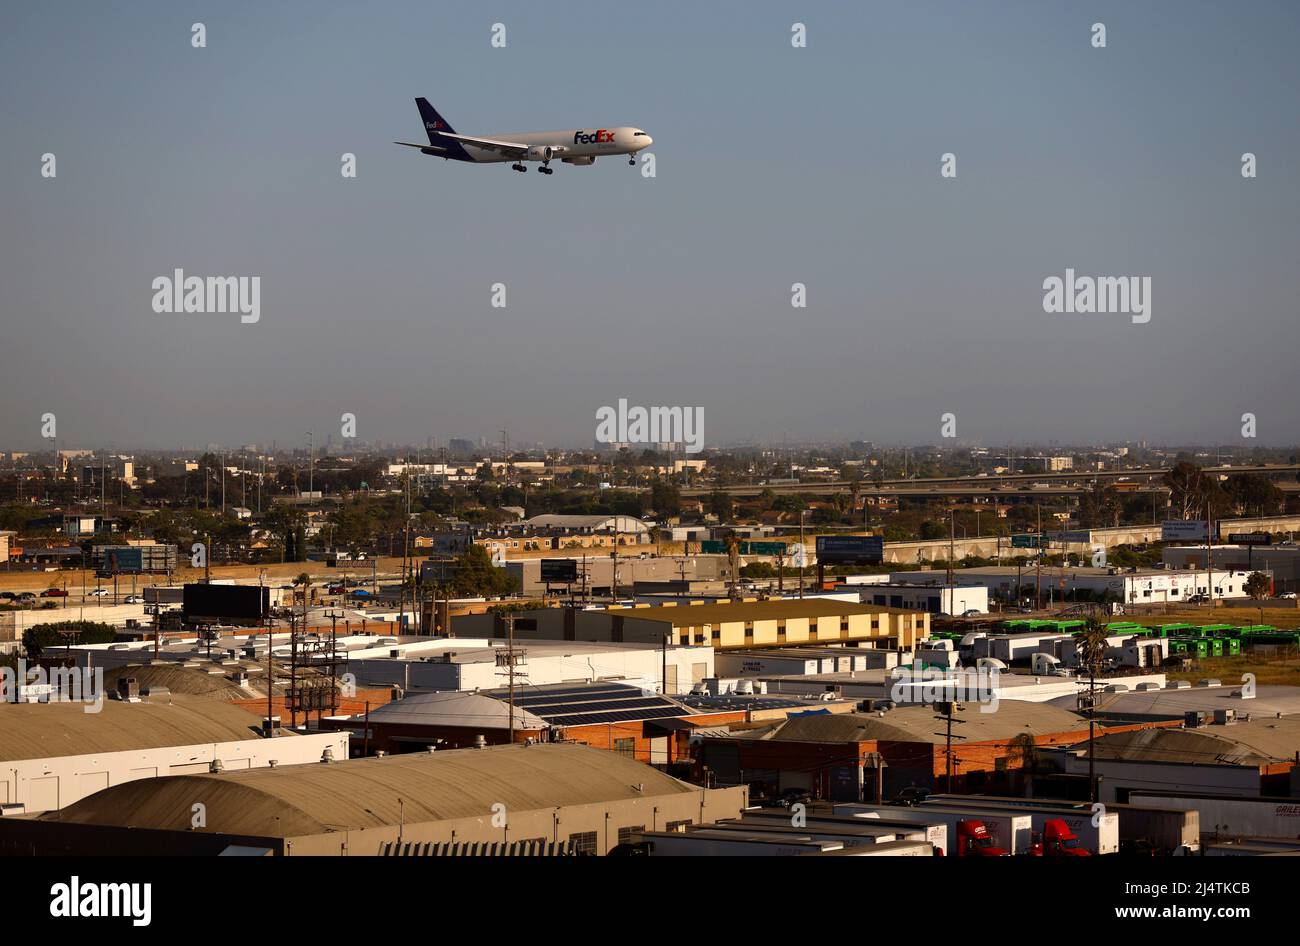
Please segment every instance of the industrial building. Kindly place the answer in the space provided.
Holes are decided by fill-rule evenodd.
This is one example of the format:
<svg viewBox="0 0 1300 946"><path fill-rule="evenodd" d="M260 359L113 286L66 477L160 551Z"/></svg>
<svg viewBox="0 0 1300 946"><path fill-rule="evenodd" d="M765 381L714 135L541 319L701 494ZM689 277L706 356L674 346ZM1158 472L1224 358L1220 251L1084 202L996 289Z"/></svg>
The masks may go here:
<svg viewBox="0 0 1300 946"><path fill-rule="evenodd" d="M964 615L971 610L983 615L989 611L989 589L985 586L979 585L907 583L892 581L887 583L857 586L849 585L858 591L862 602L883 606L924 611L930 614Z"/></svg>
<svg viewBox="0 0 1300 946"><path fill-rule="evenodd" d="M908 706L868 713L840 714L803 714L763 729L708 736L701 743L700 760L718 784L762 784L764 793L775 794L795 787L835 801L861 801L867 789L890 796L910 786L933 788L950 783L955 791L979 791L994 785L1009 786L1010 773L1024 766L1027 754L1016 742L1030 736L1035 746L1072 745L1087 734L1087 721L1074 713L1043 704L1003 700L994 712L982 712L976 704L963 704L954 710L954 740L949 751L944 719L933 705Z"/></svg>
<svg viewBox="0 0 1300 946"><path fill-rule="evenodd" d="M322 725L354 731L353 750L395 753L425 751L430 747L450 749L524 741L550 743L565 740L604 749L651 764L668 765L686 756L689 738L695 731L746 720L743 708L712 711L696 709L665 696L621 683L518 687L513 694L506 688L475 692L420 693L406 697L349 720L325 720Z"/></svg>
<svg viewBox="0 0 1300 946"><path fill-rule="evenodd" d="M577 641L532 640L515 648L515 667L521 680L532 686L566 683L614 681L671 694L687 692L696 684L715 673L713 647ZM502 639L458 637L450 638L406 638L348 650L347 668L360 686L397 686L404 692L488 690L502 685L508 643Z"/></svg>
<svg viewBox="0 0 1300 946"><path fill-rule="evenodd" d="M1162 725L1122 732L1110 732L1096 739L1092 748L1094 772L1101 778L1100 801L1126 803L1132 792L1145 790L1201 792L1246 796L1287 796L1291 794L1292 772L1300 755L1300 716L1260 717L1222 708L1209 717L1192 712L1184 725ZM1090 771L1087 746L1077 746L1065 756L1065 774L1085 775Z"/></svg>
<svg viewBox="0 0 1300 946"><path fill-rule="evenodd" d="M340 759L348 757L347 735L333 732L298 735L286 731L272 739L261 735L258 716L224 701L165 696L132 703L107 698L94 713L84 702L0 703L0 809L6 816L59 810L101 790L136 780L217 770L232 771L318 762L328 754Z"/></svg>
<svg viewBox="0 0 1300 946"><path fill-rule="evenodd" d="M724 601L715 603L700 602L587 610L552 608L515 612L513 633L517 639L585 640L709 646L720 649L786 646L796 644L852 644L906 649L929 636L929 616L922 612L811 597L801 599ZM497 613L456 618L455 633L478 637L506 637L505 619Z"/></svg>
<svg viewBox="0 0 1300 946"><path fill-rule="evenodd" d="M1265 571L1272 575L1274 594L1300 591L1300 546L1289 544L1267 545L1225 544L1213 546L1210 551L1212 564L1217 568L1244 571ZM1200 570L1204 573L1206 551L1205 546L1167 545L1162 552L1162 561L1172 569Z"/></svg>
<svg viewBox="0 0 1300 946"><path fill-rule="evenodd" d="M1004 599L1014 599L1037 589L1044 600L1062 601L1083 592L1096 601L1104 596L1121 603L1140 604L1183 603L1197 595L1207 595L1210 589L1205 570L1137 569L1078 567L1044 567L983 566L953 570L954 580L958 585L980 585L988 588L989 592ZM1213 596L1217 599L1246 598L1245 583L1250 571L1215 569L1213 573Z"/></svg>
<svg viewBox="0 0 1300 946"><path fill-rule="evenodd" d="M111 850L120 855L168 855L239 853L342 856L433 853L445 845L497 844L503 853L537 849L579 854L603 854L642 831L677 830L686 825L737 817L748 803L744 788L700 789L619 754L560 742L432 752L134 782L110 788L50 816L27 820L0 818L0 854L89 855ZM191 816L196 803L207 811L206 825L194 827Z"/></svg>
<svg viewBox="0 0 1300 946"><path fill-rule="evenodd" d="M522 595L561 594L584 598L610 596L613 592L617 568L617 586L621 594L659 584L658 590L674 590L676 585L664 583L685 583L683 591L697 590L697 583L715 583L724 580L727 561L725 556L703 555L669 557L653 555L645 551L622 550L615 559L610 552L581 555L557 553L554 557L508 560L504 566L507 572L519 580ZM565 559L572 562L577 576L573 582L545 581L542 576L542 562L551 558Z"/></svg>

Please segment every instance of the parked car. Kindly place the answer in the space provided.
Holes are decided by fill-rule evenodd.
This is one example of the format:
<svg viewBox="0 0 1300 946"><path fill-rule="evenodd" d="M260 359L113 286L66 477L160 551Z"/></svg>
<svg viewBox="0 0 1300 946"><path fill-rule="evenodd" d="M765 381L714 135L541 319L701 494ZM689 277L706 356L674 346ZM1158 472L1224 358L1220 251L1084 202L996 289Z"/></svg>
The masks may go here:
<svg viewBox="0 0 1300 946"><path fill-rule="evenodd" d="M788 788L779 793L774 800L783 808L790 808L797 804L808 805L812 800L812 796L807 790L798 788Z"/></svg>
<svg viewBox="0 0 1300 946"><path fill-rule="evenodd" d="M59 588L49 588L41 592L41 597L51 598L54 597L67 597L68 593L65 589Z"/></svg>
<svg viewBox="0 0 1300 946"><path fill-rule="evenodd" d="M97 597L106 597L111 593L106 589L100 587L88 592L88 596Z"/></svg>
<svg viewBox="0 0 1300 946"><path fill-rule="evenodd" d="M123 600L127 604L143 604L144 600L142 596L138 595L129 595Z"/></svg>
<svg viewBox="0 0 1300 946"><path fill-rule="evenodd" d="M925 800L930 793L929 789L916 786L911 786L899 792L889 803L890 805L904 807L915 807Z"/></svg>

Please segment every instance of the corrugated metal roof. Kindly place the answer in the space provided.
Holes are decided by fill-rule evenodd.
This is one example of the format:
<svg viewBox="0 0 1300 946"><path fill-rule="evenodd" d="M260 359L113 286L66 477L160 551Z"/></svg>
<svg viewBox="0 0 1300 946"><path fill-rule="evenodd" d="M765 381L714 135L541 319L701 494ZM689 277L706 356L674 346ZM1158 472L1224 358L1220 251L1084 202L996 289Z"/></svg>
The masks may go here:
<svg viewBox="0 0 1300 946"><path fill-rule="evenodd" d="M1254 766L1276 761L1292 761L1300 748L1300 715L1221 725L1209 725L1190 729L1163 727L1104 735L1093 742L1096 758L1135 761Z"/></svg>
<svg viewBox="0 0 1300 946"><path fill-rule="evenodd" d="M173 698L168 702L127 703L105 699L99 713L86 713L87 704L68 702L44 703L0 703L0 761L35 759L141 749L206 744L256 738L259 719L246 710L220 700Z"/></svg>
<svg viewBox="0 0 1300 946"><path fill-rule="evenodd" d="M903 706L881 714L845 714L801 715L792 717L760 737L776 741L847 742L886 741L944 743L946 738L944 721L933 706ZM969 703L953 716L962 722L954 727L954 735L959 737L962 744L1009 739L1023 733L1041 736L1079 731L1087 723L1077 714L1040 703L1000 699L995 712L981 713L978 704Z"/></svg>
<svg viewBox="0 0 1300 946"><path fill-rule="evenodd" d="M101 791L60 811L41 816L42 820L190 831L194 803L206 805L208 831L266 837L289 837L372 827L476 817L491 818L494 803L516 812L699 792L697 788L616 753L577 744L561 743L526 746L519 744L280 767L210 775L189 775L132 781Z"/></svg>

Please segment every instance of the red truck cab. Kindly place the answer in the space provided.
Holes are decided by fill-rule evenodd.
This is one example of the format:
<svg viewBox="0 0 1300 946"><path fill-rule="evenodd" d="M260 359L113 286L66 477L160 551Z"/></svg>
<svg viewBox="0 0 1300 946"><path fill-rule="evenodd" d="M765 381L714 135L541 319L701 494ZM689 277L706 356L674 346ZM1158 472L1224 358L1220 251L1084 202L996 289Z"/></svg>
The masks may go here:
<svg viewBox="0 0 1300 946"><path fill-rule="evenodd" d="M1036 839L1032 852L1033 856L1091 856L1091 852L1081 847L1079 839L1072 831L1064 820L1053 819L1046 822L1041 836Z"/></svg>
<svg viewBox="0 0 1300 946"><path fill-rule="evenodd" d="M1008 851L996 846L984 823L977 820L962 820L957 824L956 856L1009 857Z"/></svg>

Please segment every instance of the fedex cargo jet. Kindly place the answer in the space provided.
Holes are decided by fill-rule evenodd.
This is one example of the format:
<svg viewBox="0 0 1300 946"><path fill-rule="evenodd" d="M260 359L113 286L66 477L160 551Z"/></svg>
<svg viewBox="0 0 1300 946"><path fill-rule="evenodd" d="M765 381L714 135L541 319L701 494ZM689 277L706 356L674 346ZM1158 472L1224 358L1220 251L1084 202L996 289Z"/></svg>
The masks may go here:
<svg viewBox="0 0 1300 946"><path fill-rule="evenodd" d="M419 149L421 153L446 159L479 163L502 163L513 160L512 168L517 171L526 171L523 161L541 161L538 170L546 175L554 172L548 165L553 158L572 165L589 165L602 155L629 155L629 164L636 165L635 154L652 144L652 138L639 128L617 127L479 137L457 134L424 97L416 100L429 140L428 145L401 141L393 143Z"/></svg>

